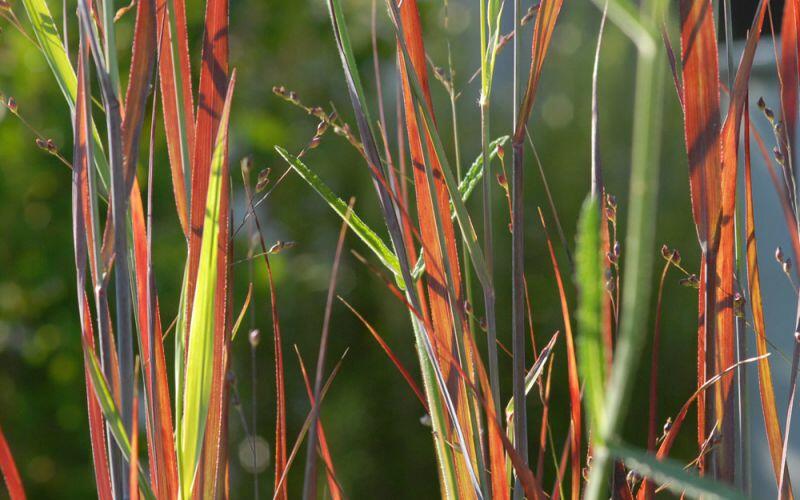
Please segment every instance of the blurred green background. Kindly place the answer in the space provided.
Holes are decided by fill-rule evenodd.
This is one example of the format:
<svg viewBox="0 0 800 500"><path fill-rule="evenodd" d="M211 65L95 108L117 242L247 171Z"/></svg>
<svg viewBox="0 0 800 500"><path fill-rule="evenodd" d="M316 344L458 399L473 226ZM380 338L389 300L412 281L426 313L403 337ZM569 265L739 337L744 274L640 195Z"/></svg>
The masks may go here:
<svg viewBox="0 0 800 500"><path fill-rule="evenodd" d="M13 449L31 498L85 498L94 494L74 283L69 170L35 145L33 135L16 117L0 111L0 424ZM231 63L239 72L233 111L231 157L237 224L244 212L238 158L252 154L257 169L271 167L273 182L286 167L272 149L276 144L297 153L315 133L316 121L272 95L271 86L282 85L297 92L304 104L336 109L352 125L350 107L324 1L231 1ZM324 403L322 416L341 485L350 498L371 498L390 491L393 498L433 498L439 495L429 427L421 425L422 407L367 331L340 303L333 304L329 366L349 347L340 373ZM298 176L290 173L258 211L268 245L279 239L298 244L272 258L284 339L290 441L294 440L309 407L292 345L296 345L309 367L315 364L328 282L340 220ZM564 2L530 125L570 246L573 242L578 209L589 188L589 131L592 56L601 13L589 2ZM477 3L450 0L448 30L441 1L420 0L427 46L433 64L445 66L449 38L455 64L462 163L471 162L479 153L478 85L467 81L479 64ZM608 26L601 59L599 87L602 159L607 189L617 196L622 227L626 217L634 56L631 45L614 26ZM71 157L69 113L42 57L30 42L4 21L0 42L0 91L16 99L20 114L46 138L52 138L66 157ZM540 345L563 327L556 286L536 208L543 207L566 278L568 300L575 305L575 291L531 152L526 153L526 265L536 339ZM671 81L665 84L664 136L657 241L681 250L687 270L696 271L699 253L691 217L680 109ZM678 285L679 273L672 271L667 281L664 308L659 421L674 413L693 391L696 293ZM413 374L419 377L408 315L378 279L346 251L337 290L373 324ZM156 155L154 242L156 276L164 325L174 318L185 251L176 217L164 144L159 139ZM355 195L357 212L379 232L385 233L367 169L355 150L342 139L330 133L305 160L343 199ZM274 441L274 371L268 293L264 266L256 260L253 311L263 339L257 351L257 433L272 446ZM506 344L510 338L510 252L506 204L498 187L495 214L499 337ZM375 93L370 36L371 0L343 1L362 77L375 106ZM396 85L393 36L382 1L378 1L377 32L384 97L393 145ZM511 45L499 58L491 121L494 136L510 133L511 125ZM559 450L566 435L568 405L563 342L558 342L551 422ZM239 335L233 347L233 365L244 414L250 419L254 395L247 335ZM231 474L233 497L252 496L252 478L240 461L237 449L246 437L236 410L231 412ZM650 362L644 362L626 435L631 442L644 446L647 421L646 382ZM190 45L196 73L202 32L202 2L189 0ZM443 137L451 137L452 126L446 93L438 82L431 83ZM118 22L119 44L125 67L133 21L132 12ZM236 264L235 311L239 310L249 281L247 264ZM694 449L693 424L688 425L673 455L690 461ZM510 359L502 357L503 393L510 396ZM538 428L540 404L535 396L530 401L531 428ZM531 25L524 30L522 68L527 68ZM294 466L289 488L298 493L303 466ZM272 466L259 475L262 492L271 490ZM246 257L247 237L237 238L235 260ZM345 245L367 255L360 241L350 236ZM60 1L49 3L60 26ZM27 29L28 23L20 4L13 7ZM480 199L469 203L480 222ZM544 468L552 476L552 460ZM68 21L74 39L74 19Z"/></svg>

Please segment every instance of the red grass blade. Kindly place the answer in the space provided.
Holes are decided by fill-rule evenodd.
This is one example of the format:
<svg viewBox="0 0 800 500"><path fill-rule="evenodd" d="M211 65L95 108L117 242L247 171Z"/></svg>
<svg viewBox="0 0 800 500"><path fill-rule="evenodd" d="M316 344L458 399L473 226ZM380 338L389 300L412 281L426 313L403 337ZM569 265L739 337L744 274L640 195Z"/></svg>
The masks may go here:
<svg viewBox="0 0 800 500"><path fill-rule="evenodd" d="M131 443L131 453L129 465L129 498L134 499L139 499L139 487L138 483L139 477L139 420L138 379L138 364L134 376L132 415L132 424L130 437Z"/></svg>
<svg viewBox="0 0 800 500"><path fill-rule="evenodd" d="M149 453L151 454L150 467L154 489L161 496L173 498L177 491L177 462L173 438L173 426L170 399L170 390L164 353L162 328L157 297L153 297L154 313L153 344L151 349L149 335L140 335L141 343L143 372L145 376L145 389L155 421L151 421L151 411L147 411L148 441ZM134 180L130 201L131 219L134 250L134 268L138 310L137 309L138 323L143 328L150 323L147 306L148 302L147 253L148 253L144 214L138 181ZM152 351L154 359L149 355Z"/></svg>
<svg viewBox="0 0 800 500"><path fill-rule="evenodd" d="M572 498L576 499L580 497L581 481L581 429L582 425L581 392L577 368L574 340L571 324L570 311L566 298L563 282L551 240L548 235L545 221L540 208L539 215L543 227L558 288L562 314L566 335L568 374L568 380L570 400L571 420L573 428L571 437Z"/></svg>
<svg viewBox="0 0 800 500"><path fill-rule="evenodd" d="M767 2L762 0L759 11L753 21L731 94L730 105L721 135L722 169L722 199L719 223L719 244L716 262L716 269L719 282L716 290L715 361L714 369L717 373L736 361L735 315L733 302L736 284L734 274L735 260L735 218L737 179L737 159L739 132L754 55L767 9ZM734 414L734 396L732 392L733 379L727 378L715 387L715 418L721 425L722 439L718 449L716 462L719 478L730 483L734 481L736 452L736 434Z"/></svg>
<svg viewBox="0 0 800 500"><path fill-rule="evenodd" d="M26 496L24 490L20 477L9 446L1 427L0 428L0 470L3 474L8 492L11 500L25 500Z"/></svg>
<svg viewBox="0 0 800 500"><path fill-rule="evenodd" d="M331 496L333 500L341 500L342 496L341 488L337 479L327 440L321 418L319 418L316 423L319 440L320 454L326 466L326 476ZM313 406L315 400L304 363L299 351L295 344L295 351L297 355L307 394L311 405Z"/></svg>
<svg viewBox="0 0 800 500"><path fill-rule="evenodd" d="M185 172L190 172L190 166L182 164L181 143L179 134L180 126L179 113L183 116L185 127L187 147L189 152L194 151L194 107L192 93L190 64L184 0L157 0L157 15L160 23L166 25L158 31L163 34L160 45L167 50L159 50L159 76L161 88L165 130L172 177L173 188L179 220L185 235L189 239L188 213ZM168 21L168 4L175 7L176 34L171 32ZM177 44L179 51L179 65L175 66L171 49L173 37L177 37ZM176 90L175 71L180 72L181 88Z"/></svg>
<svg viewBox="0 0 800 500"><path fill-rule="evenodd" d="M786 136L792 146L790 151L783 151L788 159L790 154L796 156L793 148L797 118L798 96L798 77L800 70L798 63L798 49L800 49L800 39L798 39L798 26L800 26L800 2L796 0L786 0L784 4L781 31L781 50L778 68L781 97L781 114ZM794 164L793 157L790 162Z"/></svg>
<svg viewBox="0 0 800 500"><path fill-rule="evenodd" d="M749 110L746 103L744 116L745 186L746 217L747 280L749 287L749 296L752 312L753 326L755 333L756 346L758 355L765 355L767 351L766 331L765 327L758 261L757 243L755 231L755 220L751 177L750 128ZM782 437L776 407L774 389L769 362L765 362L758 365L760 398L771 459L777 483L780 483L781 471ZM783 490L780 493L779 498L793 498L791 485L787 472ZM787 5L793 2L790 0Z"/></svg>
<svg viewBox="0 0 800 500"><path fill-rule="evenodd" d="M422 392L414 380L404 366L381 336L374 328L356 309L340 296L339 300L355 315L368 330L376 341L384 351L398 370L408 384L427 412L428 412L427 402Z"/></svg>
<svg viewBox="0 0 800 500"><path fill-rule="evenodd" d="M697 351L698 387L704 384L707 378L709 356L707 339L713 336L714 298L715 283L713 269L715 258L715 248L714 244L721 197L720 186L721 168L719 155L720 139L720 109L718 52L711 0L680 0L681 32L682 88L679 92L683 104L685 141L689 160L689 178L693 216L701 249L702 268L700 281L698 315ZM707 410L705 393L701 393L698 402L698 423L697 436L698 448L704 443L707 430ZM698 466L701 475L705 469L705 460L701 459Z"/></svg>
<svg viewBox="0 0 800 500"><path fill-rule="evenodd" d="M146 104L152 80L156 54L156 31L155 0L139 0L135 24L129 80L125 98L122 128L122 133L124 168L127 190L130 190L135 174L139 145L139 138L145 113Z"/></svg>

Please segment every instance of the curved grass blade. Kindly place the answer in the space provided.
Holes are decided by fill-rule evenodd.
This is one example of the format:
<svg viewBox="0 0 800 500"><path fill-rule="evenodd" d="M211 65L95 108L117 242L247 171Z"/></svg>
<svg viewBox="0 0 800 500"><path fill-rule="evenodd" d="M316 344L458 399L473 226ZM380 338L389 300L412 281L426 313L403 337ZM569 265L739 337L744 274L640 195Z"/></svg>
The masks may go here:
<svg viewBox="0 0 800 500"><path fill-rule="evenodd" d="M7 441L1 427L0 428L0 470L5 480L7 490L11 500L25 500L26 496L20 476Z"/></svg>
<svg viewBox="0 0 800 500"><path fill-rule="evenodd" d="M398 284L404 287L397 257L384 242L355 212L348 214L348 205L341 198L337 197L315 172L310 169L298 158L279 146L275 146L275 149L284 159L328 204L348 225L353 232L357 235L378 258L388 270L395 274Z"/></svg>
<svg viewBox="0 0 800 500"><path fill-rule="evenodd" d="M745 170L744 174L746 213L746 250L747 278L757 353L764 356L767 352L767 341L759 272L751 171L750 134L750 122L749 111L746 104L744 116L744 148ZM781 482L782 435L776 407L774 388L769 362L758 363L758 379L761 404L770 455L777 483ZM785 475L783 490L778 497L789 499L794 498L788 472Z"/></svg>

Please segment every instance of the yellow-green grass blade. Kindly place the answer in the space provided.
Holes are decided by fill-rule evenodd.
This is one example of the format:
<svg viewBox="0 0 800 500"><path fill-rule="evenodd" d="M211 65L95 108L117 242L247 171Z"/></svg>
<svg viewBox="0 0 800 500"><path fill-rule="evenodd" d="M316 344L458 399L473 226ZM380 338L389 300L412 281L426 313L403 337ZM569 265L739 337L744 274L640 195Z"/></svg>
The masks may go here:
<svg viewBox="0 0 800 500"><path fill-rule="evenodd" d="M180 451L179 465L180 496L185 499L191 495L195 474L197 470L205 432L205 427L211 395L213 367L213 346L215 319L214 307L217 291L220 205L222 194L224 164L226 160L230 106L235 80L235 71L231 78L219 125L212 158L205 213L197 279L191 316L186 363L182 421L179 447Z"/></svg>

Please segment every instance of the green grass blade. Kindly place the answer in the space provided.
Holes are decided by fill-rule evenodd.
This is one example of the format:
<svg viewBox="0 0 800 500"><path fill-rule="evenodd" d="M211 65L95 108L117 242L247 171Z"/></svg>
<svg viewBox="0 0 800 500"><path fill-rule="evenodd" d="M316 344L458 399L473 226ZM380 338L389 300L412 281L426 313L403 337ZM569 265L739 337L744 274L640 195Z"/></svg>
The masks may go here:
<svg viewBox="0 0 800 500"><path fill-rule="evenodd" d="M276 150L284 159L328 204L348 225L351 230L357 235L378 258L395 276L402 287L403 281L397 257L384 242L382 238L376 233L359 217L352 211L348 216L348 204L337 196L333 192L314 171L309 168L298 158L292 155L280 146L275 146Z"/></svg>
<svg viewBox="0 0 800 500"><path fill-rule="evenodd" d="M71 63L60 38L57 26L54 21L45 0L22 0L23 6L30 21L40 49L52 71L55 79L70 109L70 112L74 114L77 91L77 79L75 71ZM106 158L102 153L103 149L99 134L93 123L93 148L97 154L93 155L99 174L103 191L107 192L109 169Z"/></svg>
<svg viewBox="0 0 800 500"><path fill-rule="evenodd" d="M681 463L668 459L660 461L648 453L622 445L609 445L609 452L614 456L622 460L626 467L663 485L678 495L684 494L692 498L702 498L706 500L729 500L746 498L743 494L730 488L722 483L706 479L686 471Z"/></svg>
<svg viewBox="0 0 800 500"><path fill-rule="evenodd" d="M585 386L585 402L593 430L598 428L603 415L605 380L603 342L601 337L603 286L603 262L600 247L600 210L597 198L591 195L584 201L578 225L576 271L576 282L579 292L578 315L578 339L579 370ZM591 432L592 438L597 444L603 438L599 432Z"/></svg>
<svg viewBox="0 0 800 500"><path fill-rule="evenodd" d="M84 345L84 354L89 370L88 370L94 391L104 415L108 429L113 436L126 460L130 462L131 452L131 446L129 437L126 432L121 418L104 376L101 370L99 362L94 352ZM148 499L156 499L147 481L147 474L139 463L138 483L142 494Z"/></svg>
<svg viewBox="0 0 800 500"><path fill-rule="evenodd" d="M227 153L228 131L231 98L235 83L235 72L229 84L227 96L220 120L212 158L197 279L191 316L186 363L184 404L179 447L179 466L180 498L186 498L191 495L196 471L199 463L211 395L213 368L213 347L215 314L214 307L217 290L220 206L223 182L222 175Z"/></svg>

